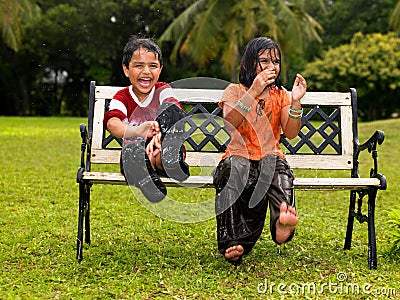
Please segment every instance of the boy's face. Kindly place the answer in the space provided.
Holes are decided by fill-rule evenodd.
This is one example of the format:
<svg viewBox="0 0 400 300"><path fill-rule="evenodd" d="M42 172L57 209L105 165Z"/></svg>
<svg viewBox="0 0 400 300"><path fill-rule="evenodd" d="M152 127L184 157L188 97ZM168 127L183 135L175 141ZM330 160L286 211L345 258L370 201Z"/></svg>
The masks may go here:
<svg viewBox="0 0 400 300"><path fill-rule="evenodd" d="M150 92L158 80L162 69L160 63L156 54L143 48L138 48L133 54L130 61L129 65L129 69L123 64L123 69L125 74L129 79L132 85L133 91L140 101L143 101L144 99Z"/></svg>

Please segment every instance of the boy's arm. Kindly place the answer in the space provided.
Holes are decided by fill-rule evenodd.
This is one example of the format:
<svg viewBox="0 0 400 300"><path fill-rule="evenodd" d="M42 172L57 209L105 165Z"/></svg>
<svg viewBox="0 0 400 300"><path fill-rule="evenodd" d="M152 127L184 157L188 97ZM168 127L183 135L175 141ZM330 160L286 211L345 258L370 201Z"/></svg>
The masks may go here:
<svg viewBox="0 0 400 300"><path fill-rule="evenodd" d="M107 122L107 129L113 136L121 138L126 138L128 139L136 136L139 137L148 138L153 136L159 133L160 131L158 122L154 121L147 121L137 126L128 125L124 123L117 117L111 117Z"/></svg>

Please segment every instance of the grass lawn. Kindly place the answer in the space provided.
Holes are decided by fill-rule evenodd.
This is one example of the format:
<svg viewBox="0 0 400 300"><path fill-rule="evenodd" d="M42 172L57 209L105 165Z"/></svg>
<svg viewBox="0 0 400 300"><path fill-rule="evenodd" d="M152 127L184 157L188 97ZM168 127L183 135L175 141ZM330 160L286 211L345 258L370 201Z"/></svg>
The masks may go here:
<svg viewBox="0 0 400 300"><path fill-rule="evenodd" d="M360 140L364 141L377 129L385 130L386 140L378 149L380 171L388 178L388 189L377 193L376 222L378 253L378 270L369 271L367 261L367 225L355 222L352 249L344 252L343 247L346 228L349 192L335 192L305 191L297 192L297 208L301 218L294 240L280 248L271 241L268 226L250 255L244 258L242 266L233 267L220 256L216 248L216 224L213 218L202 222L185 224L166 220L155 215L134 198L127 186L96 185L92 190L91 207L92 245L84 247L84 260L80 264L75 261L78 196L78 186L75 180L80 157L79 124L87 121L82 118L32 118L0 117L1 150L0 155L0 268L0 299L224 299L280 298L291 299L303 298L324 299L338 298L349 299L400 298L400 281L399 256L390 255L388 211L400 207L398 185L400 177L400 119L361 123L359 127ZM362 173L365 177L372 164L369 152L362 155ZM171 192L183 198L193 199L195 191L186 188ZM214 191L210 188L202 197L213 198Z"/></svg>

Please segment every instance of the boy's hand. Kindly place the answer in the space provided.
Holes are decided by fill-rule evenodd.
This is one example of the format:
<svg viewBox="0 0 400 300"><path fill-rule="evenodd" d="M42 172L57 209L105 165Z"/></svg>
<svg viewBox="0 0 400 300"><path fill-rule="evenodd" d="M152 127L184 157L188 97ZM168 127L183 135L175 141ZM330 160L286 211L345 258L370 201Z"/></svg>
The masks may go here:
<svg viewBox="0 0 400 300"><path fill-rule="evenodd" d="M125 125L125 131L123 135L123 137L129 139L133 137L136 137L151 138L156 135L160 133L160 130L159 125L157 121L148 121L136 126L129 125Z"/></svg>
<svg viewBox="0 0 400 300"><path fill-rule="evenodd" d="M161 149L161 133L157 133L159 134L153 136L149 143L147 144L146 149L146 154L149 156L147 157L156 156L160 153Z"/></svg>
<svg viewBox="0 0 400 300"><path fill-rule="evenodd" d="M137 136L141 136L147 138L151 138L156 135L160 133L160 130L159 125L157 121L147 121L137 126L137 130L136 134Z"/></svg>

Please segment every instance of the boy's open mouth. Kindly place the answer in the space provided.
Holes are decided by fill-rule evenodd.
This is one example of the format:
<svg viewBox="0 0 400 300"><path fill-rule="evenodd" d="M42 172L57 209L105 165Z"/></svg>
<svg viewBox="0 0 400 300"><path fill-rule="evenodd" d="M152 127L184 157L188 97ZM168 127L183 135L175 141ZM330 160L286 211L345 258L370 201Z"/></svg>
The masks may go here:
<svg viewBox="0 0 400 300"><path fill-rule="evenodd" d="M141 87L146 88L148 88L149 87L151 83L151 79L149 78L142 78L138 80L139 83Z"/></svg>

